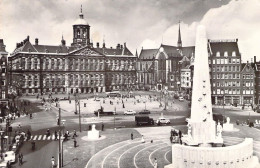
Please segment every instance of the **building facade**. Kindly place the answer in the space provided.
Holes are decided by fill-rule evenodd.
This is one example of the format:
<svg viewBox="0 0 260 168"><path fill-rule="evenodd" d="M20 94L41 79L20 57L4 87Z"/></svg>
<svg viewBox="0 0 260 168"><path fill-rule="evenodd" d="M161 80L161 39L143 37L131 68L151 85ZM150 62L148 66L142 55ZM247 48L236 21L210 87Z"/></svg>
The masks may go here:
<svg viewBox="0 0 260 168"><path fill-rule="evenodd" d="M5 112L8 104L8 95L7 97L8 91L8 83L7 62L7 57L8 53L6 52L4 43L3 39L0 39L0 66L1 72L0 79L1 83L0 90L0 104L1 116L5 116Z"/></svg>
<svg viewBox="0 0 260 168"><path fill-rule="evenodd" d="M193 54L195 50L195 46L187 47L183 47L181 39L180 26L179 28L177 46L163 45L163 44L157 49L142 49L138 59L137 68L137 73L138 83L139 89L143 89L150 90L150 89L160 91L162 90L179 91L181 90L181 80L180 78L181 74L182 62L181 62L184 57L190 58Z"/></svg>
<svg viewBox="0 0 260 168"><path fill-rule="evenodd" d="M254 62L255 78L255 89L254 87L255 91L255 104L257 104L259 108L260 100L260 61L257 62L256 60L256 56L254 56Z"/></svg>
<svg viewBox="0 0 260 168"><path fill-rule="evenodd" d="M213 104L243 104L242 98L241 85L241 55L238 48L237 39L234 40L209 40L209 44L210 62L209 62L211 70L211 74L212 96L212 100Z"/></svg>
<svg viewBox="0 0 260 168"><path fill-rule="evenodd" d="M252 63L246 62L248 63L242 63L241 78L241 92L242 92L241 96L242 102L244 105L255 104L255 75L254 64Z"/></svg>
<svg viewBox="0 0 260 168"><path fill-rule="evenodd" d="M85 20L81 10L79 17L73 25L73 42L70 46L66 46L66 42L62 36L61 44L57 46L43 45L39 45L39 39L35 38L35 44L31 44L29 36L20 43L17 44L16 48L9 58L10 72L11 74L10 79L12 84L19 83L18 91L24 94L44 94L52 92L55 93L89 93L110 91L114 89L119 89L128 88L134 89L136 84L136 74L135 67L136 57L130 52L126 46L126 44L116 48L106 48L104 41L102 48L98 42L95 48L90 41L90 27Z"/></svg>

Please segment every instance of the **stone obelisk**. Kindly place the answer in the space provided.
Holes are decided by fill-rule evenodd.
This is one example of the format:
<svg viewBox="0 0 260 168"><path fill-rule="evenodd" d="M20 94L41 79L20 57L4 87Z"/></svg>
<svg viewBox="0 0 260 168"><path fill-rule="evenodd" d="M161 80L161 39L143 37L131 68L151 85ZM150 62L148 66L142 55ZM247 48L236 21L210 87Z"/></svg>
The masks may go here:
<svg viewBox="0 0 260 168"><path fill-rule="evenodd" d="M194 145L207 146L212 143L216 143L216 125L212 115L211 91L210 80L209 68L208 57L209 57L208 50L208 42L206 34L205 26L200 25L197 29L196 38L195 58L194 63L194 74L193 78L192 99L191 114L191 118L188 124L188 131L190 140L188 144L190 145Z"/></svg>

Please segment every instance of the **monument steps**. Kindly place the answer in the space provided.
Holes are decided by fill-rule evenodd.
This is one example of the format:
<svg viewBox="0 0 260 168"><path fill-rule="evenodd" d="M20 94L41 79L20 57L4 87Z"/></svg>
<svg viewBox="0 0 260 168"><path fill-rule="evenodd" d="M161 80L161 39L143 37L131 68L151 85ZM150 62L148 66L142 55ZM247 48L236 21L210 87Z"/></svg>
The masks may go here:
<svg viewBox="0 0 260 168"><path fill-rule="evenodd" d="M119 167L118 166L120 158L121 160L121 155L123 155L125 151L126 151L131 148L135 147L139 145L141 145L140 141L133 142L129 141L129 143L121 146L121 147L118 148L113 150L109 155L107 155L105 159L104 159L102 164L104 165L103 168Z"/></svg>
<svg viewBox="0 0 260 168"><path fill-rule="evenodd" d="M156 143L150 144L146 147L142 149L137 153L136 154L134 158L135 162L136 168L139 168L148 167L148 165L153 165L153 159L150 160L149 156L151 152L152 153L155 150L159 148L163 145L165 144L162 142L159 143Z"/></svg>
<svg viewBox="0 0 260 168"><path fill-rule="evenodd" d="M159 148L158 148L152 152L149 156L149 159L150 163L153 163L155 157L157 159L158 167L162 167L167 164L171 163L171 158L167 158L167 154L170 153L171 155L171 149L169 145L163 145Z"/></svg>

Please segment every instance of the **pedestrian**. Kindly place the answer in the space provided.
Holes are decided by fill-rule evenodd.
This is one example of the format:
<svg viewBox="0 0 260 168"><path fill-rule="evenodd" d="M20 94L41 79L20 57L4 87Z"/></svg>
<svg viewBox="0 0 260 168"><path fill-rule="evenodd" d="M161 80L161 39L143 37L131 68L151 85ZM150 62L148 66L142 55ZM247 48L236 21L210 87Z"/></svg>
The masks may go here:
<svg viewBox="0 0 260 168"><path fill-rule="evenodd" d="M73 132L75 132L73 134L73 138L77 137L76 131L75 128Z"/></svg>
<svg viewBox="0 0 260 168"><path fill-rule="evenodd" d="M50 130L48 128L46 133L47 137L50 136Z"/></svg>
<svg viewBox="0 0 260 168"><path fill-rule="evenodd" d="M9 160L7 163L7 168L11 168L11 164Z"/></svg>
<svg viewBox="0 0 260 168"><path fill-rule="evenodd" d="M144 136L142 134L141 143L145 143Z"/></svg>
<svg viewBox="0 0 260 168"><path fill-rule="evenodd" d="M104 125L102 121L102 131L104 131Z"/></svg>
<svg viewBox="0 0 260 168"><path fill-rule="evenodd" d="M55 166L55 160L54 156L52 156L51 161L52 168L56 167Z"/></svg>
<svg viewBox="0 0 260 168"><path fill-rule="evenodd" d="M173 140L173 136L171 134L170 139L171 144Z"/></svg>
<svg viewBox="0 0 260 168"><path fill-rule="evenodd" d="M75 137L74 142L74 146L76 149L77 145L77 142Z"/></svg>
<svg viewBox="0 0 260 168"><path fill-rule="evenodd" d="M133 133L131 133L131 140L133 140Z"/></svg>
<svg viewBox="0 0 260 168"><path fill-rule="evenodd" d="M57 135L58 137L56 129L54 134L55 136L55 140L57 140Z"/></svg>
<svg viewBox="0 0 260 168"><path fill-rule="evenodd" d="M154 158L154 165L153 163L154 168L157 168L158 165L157 160L158 159Z"/></svg>
<svg viewBox="0 0 260 168"><path fill-rule="evenodd" d="M19 165L22 165L21 158L20 154L19 153L18 158Z"/></svg>
<svg viewBox="0 0 260 168"><path fill-rule="evenodd" d="M30 140L31 138L31 133L28 128L27 133L27 140Z"/></svg>

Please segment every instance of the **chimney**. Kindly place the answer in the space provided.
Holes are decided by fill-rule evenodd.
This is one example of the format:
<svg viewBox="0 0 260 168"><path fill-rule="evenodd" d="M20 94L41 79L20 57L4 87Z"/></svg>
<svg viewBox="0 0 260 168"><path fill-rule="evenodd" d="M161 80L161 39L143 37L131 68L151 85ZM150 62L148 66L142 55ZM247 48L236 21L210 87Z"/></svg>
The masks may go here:
<svg viewBox="0 0 260 168"><path fill-rule="evenodd" d="M126 41L124 44L124 48L126 48Z"/></svg>
<svg viewBox="0 0 260 168"><path fill-rule="evenodd" d="M117 44L117 45L116 49L120 49L120 44Z"/></svg>
<svg viewBox="0 0 260 168"><path fill-rule="evenodd" d="M39 40L37 39L39 38L35 38L35 45L38 45Z"/></svg>
<svg viewBox="0 0 260 168"><path fill-rule="evenodd" d="M256 56L254 56L254 63L256 63Z"/></svg>
<svg viewBox="0 0 260 168"><path fill-rule="evenodd" d="M19 43L16 43L16 48L20 47L19 46Z"/></svg>
<svg viewBox="0 0 260 168"><path fill-rule="evenodd" d="M123 45L121 45L120 48L123 49Z"/></svg>
<svg viewBox="0 0 260 168"><path fill-rule="evenodd" d="M103 48L107 48L105 46L105 42L103 42Z"/></svg>
<svg viewBox="0 0 260 168"><path fill-rule="evenodd" d="M236 38L236 42L238 42L238 38Z"/></svg>
<svg viewBox="0 0 260 168"><path fill-rule="evenodd" d="M99 42L96 43L97 48L99 48Z"/></svg>

